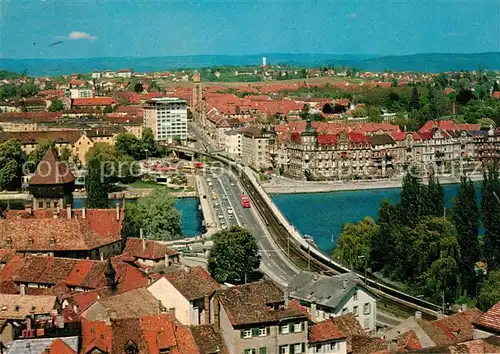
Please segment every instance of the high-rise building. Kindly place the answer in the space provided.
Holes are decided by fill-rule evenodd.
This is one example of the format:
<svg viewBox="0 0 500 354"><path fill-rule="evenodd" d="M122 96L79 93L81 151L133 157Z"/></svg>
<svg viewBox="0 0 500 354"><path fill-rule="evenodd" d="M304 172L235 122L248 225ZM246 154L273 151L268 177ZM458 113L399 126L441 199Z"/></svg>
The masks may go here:
<svg viewBox="0 0 500 354"><path fill-rule="evenodd" d="M187 140L187 101L176 98L155 98L146 102L144 109L144 126L152 129L155 140L171 143L177 140L183 141Z"/></svg>
<svg viewBox="0 0 500 354"><path fill-rule="evenodd" d="M262 57L262 66L265 67L267 66L267 57Z"/></svg>

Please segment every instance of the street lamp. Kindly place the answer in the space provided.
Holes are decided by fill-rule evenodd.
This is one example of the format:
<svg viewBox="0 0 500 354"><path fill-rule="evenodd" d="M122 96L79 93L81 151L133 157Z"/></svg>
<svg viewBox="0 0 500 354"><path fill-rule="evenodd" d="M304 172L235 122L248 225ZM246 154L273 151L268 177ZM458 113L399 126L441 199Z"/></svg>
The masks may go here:
<svg viewBox="0 0 500 354"><path fill-rule="evenodd" d="M150 150L146 149L145 148L146 156L146 162L148 159L148 151Z"/></svg>

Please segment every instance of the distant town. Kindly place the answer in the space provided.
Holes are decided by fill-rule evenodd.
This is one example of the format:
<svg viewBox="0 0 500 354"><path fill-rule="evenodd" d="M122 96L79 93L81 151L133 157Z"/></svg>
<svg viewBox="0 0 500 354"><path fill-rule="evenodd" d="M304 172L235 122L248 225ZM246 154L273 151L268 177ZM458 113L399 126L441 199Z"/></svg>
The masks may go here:
<svg viewBox="0 0 500 354"><path fill-rule="evenodd" d="M0 331L1 353L238 354L493 353L500 352L500 72L487 70L434 73L400 72L368 72L346 67L311 68L272 64L264 57L259 65L145 73L128 68L55 76L34 77L0 70ZM321 251L312 236L303 234L283 213L272 198L273 193L303 193L400 187L400 202L382 201L376 217L345 224L331 255ZM194 198L201 221L196 235L185 235L176 201ZM441 183L456 183L458 192L449 208ZM343 205L345 214L359 205ZM295 206L306 213L307 205Z"/></svg>

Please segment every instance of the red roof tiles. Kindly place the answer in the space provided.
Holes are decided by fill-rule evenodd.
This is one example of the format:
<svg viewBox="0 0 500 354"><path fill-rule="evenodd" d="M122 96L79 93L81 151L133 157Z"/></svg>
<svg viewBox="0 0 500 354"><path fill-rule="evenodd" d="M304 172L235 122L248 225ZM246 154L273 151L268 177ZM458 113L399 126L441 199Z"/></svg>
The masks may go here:
<svg viewBox="0 0 500 354"><path fill-rule="evenodd" d="M169 249L166 245L156 241L137 238L127 238L124 253L128 253L136 258L140 258L157 261L163 259L164 259L165 255L173 256L179 254L176 251Z"/></svg>
<svg viewBox="0 0 500 354"><path fill-rule="evenodd" d="M165 278L189 301L202 298L206 296L212 295L214 291L220 289L220 284L217 283L204 268L200 266L195 266L197 267L188 268L174 272L165 274Z"/></svg>
<svg viewBox="0 0 500 354"><path fill-rule="evenodd" d="M309 343L313 344L318 343L326 342L336 340L343 339L347 337L337 326L332 319L329 319L324 321L316 323L310 326L309 327Z"/></svg>
<svg viewBox="0 0 500 354"><path fill-rule="evenodd" d="M496 304L478 318L476 320L474 324L486 329L491 330L497 333L500 333L500 302L497 302Z"/></svg>
<svg viewBox="0 0 500 354"><path fill-rule="evenodd" d="M52 353L61 354L77 354L77 352L75 351L67 345L64 341L59 338L55 339L50 346L48 351L45 351L41 354L54 354Z"/></svg>
<svg viewBox="0 0 500 354"><path fill-rule="evenodd" d="M74 182L75 178L69 169L66 163L60 163L57 151L53 148L49 148L46 153L38 165L34 175L30 180L30 185L60 185Z"/></svg>
<svg viewBox="0 0 500 354"><path fill-rule="evenodd" d="M73 99L72 101L72 105L75 106L108 106L113 105L118 103L114 98L110 97L94 97L92 98L85 98Z"/></svg>

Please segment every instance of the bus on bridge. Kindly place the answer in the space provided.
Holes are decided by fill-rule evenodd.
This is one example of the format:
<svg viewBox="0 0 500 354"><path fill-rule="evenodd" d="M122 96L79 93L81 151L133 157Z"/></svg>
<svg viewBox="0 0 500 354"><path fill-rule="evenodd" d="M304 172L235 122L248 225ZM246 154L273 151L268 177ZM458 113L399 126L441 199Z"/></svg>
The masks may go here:
<svg viewBox="0 0 500 354"><path fill-rule="evenodd" d="M249 200L248 196L244 193L242 193L240 197L241 197L241 206L244 208L250 208L251 206L250 200Z"/></svg>

